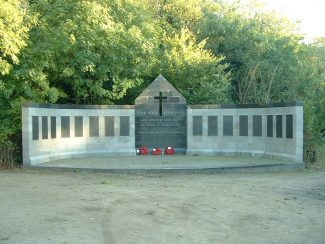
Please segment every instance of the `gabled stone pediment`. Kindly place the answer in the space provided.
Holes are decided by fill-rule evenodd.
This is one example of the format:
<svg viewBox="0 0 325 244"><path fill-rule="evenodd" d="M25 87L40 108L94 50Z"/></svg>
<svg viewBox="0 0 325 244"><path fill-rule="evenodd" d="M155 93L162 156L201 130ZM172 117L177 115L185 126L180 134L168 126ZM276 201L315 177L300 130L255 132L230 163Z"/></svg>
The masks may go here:
<svg viewBox="0 0 325 244"><path fill-rule="evenodd" d="M155 103L155 97L156 97L160 96L160 92L163 97L167 97L167 99L163 102L166 103L175 103L186 104L186 99L161 75L159 75L135 100L135 104L142 104Z"/></svg>

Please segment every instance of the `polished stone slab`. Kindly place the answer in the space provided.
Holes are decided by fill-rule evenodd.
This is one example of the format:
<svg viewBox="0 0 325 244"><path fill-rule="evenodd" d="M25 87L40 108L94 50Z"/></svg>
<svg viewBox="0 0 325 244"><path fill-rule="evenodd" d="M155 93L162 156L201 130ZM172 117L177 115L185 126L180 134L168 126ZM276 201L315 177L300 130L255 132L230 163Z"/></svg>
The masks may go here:
<svg viewBox="0 0 325 244"><path fill-rule="evenodd" d="M40 117L42 118L42 139L48 139L48 118L49 117L45 116Z"/></svg>
<svg viewBox="0 0 325 244"><path fill-rule="evenodd" d="M208 116L208 136L218 136L218 116Z"/></svg>
<svg viewBox="0 0 325 244"><path fill-rule="evenodd" d="M105 116L105 136L114 136L114 116Z"/></svg>
<svg viewBox="0 0 325 244"><path fill-rule="evenodd" d="M292 139L293 137L293 115L286 115L286 138L288 138Z"/></svg>
<svg viewBox="0 0 325 244"><path fill-rule="evenodd" d="M273 137L273 115L267 115L267 137Z"/></svg>
<svg viewBox="0 0 325 244"><path fill-rule="evenodd" d="M183 104L173 105L175 104L164 104L163 111L163 116L159 116L159 107L154 104L148 104L146 105L136 106L135 114L135 127L136 147L138 148L143 145L150 148L157 147L162 147L164 148L170 146L176 148L186 148L187 128L187 123L186 125L187 117L186 112L187 106Z"/></svg>
<svg viewBox="0 0 325 244"><path fill-rule="evenodd" d="M51 116L51 139L57 138L56 137L56 116Z"/></svg>
<svg viewBox="0 0 325 244"><path fill-rule="evenodd" d="M69 138L70 136L70 117L68 116L61 116L61 137L64 138Z"/></svg>
<svg viewBox="0 0 325 244"><path fill-rule="evenodd" d="M243 115L239 116L239 136L248 136L248 116L246 115Z"/></svg>
<svg viewBox="0 0 325 244"><path fill-rule="evenodd" d="M202 136L203 132L202 126L203 122L202 116L193 116L193 136Z"/></svg>
<svg viewBox="0 0 325 244"><path fill-rule="evenodd" d="M223 136L233 136L233 116L223 116Z"/></svg>
<svg viewBox="0 0 325 244"><path fill-rule="evenodd" d="M81 116L76 116L74 117L75 125L75 137L83 137L83 117Z"/></svg>
<svg viewBox="0 0 325 244"><path fill-rule="evenodd" d="M129 120L129 116L121 116L120 119L120 136L129 136L130 132Z"/></svg>
<svg viewBox="0 0 325 244"><path fill-rule="evenodd" d="M262 116L260 115L253 115L253 136L262 136Z"/></svg>
<svg viewBox="0 0 325 244"><path fill-rule="evenodd" d="M162 148L171 147L184 151L187 146L187 106L185 98L163 77L160 75L136 98L135 103L135 145L137 149L143 146L150 148L158 147Z"/></svg>
<svg viewBox="0 0 325 244"><path fill-rule="evenodd" d="M278 138L282 138L283 127L281 126L283 126L282 123L282 115L276 115L276 137Z"/></svg>
<svg viewBox="0 0 325 244"><path fill-rule="evenodd" d="M32 139L34 140L38 140L39 138L39 117L37 116L32 116Z"/></svg>
<svg viewBox="0 0 325 244"><path fill-rule="evenodd" d="M99 117L97 116L89 116L89 136L92 137L98 137L99 135Z"/></svg>

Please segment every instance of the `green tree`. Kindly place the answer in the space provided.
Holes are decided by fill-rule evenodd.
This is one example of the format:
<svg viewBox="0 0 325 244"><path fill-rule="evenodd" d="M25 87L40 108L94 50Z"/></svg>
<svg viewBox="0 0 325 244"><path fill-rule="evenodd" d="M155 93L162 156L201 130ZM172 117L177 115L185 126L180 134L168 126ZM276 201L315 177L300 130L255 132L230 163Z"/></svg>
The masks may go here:
<svg viewBox="0 0 325 244"><path fill-rule="evenodd" d="M14 64L18 64L19 60L18 56L22 48L26 47L26 42L28 38L28 31L30 27L30 19L27 14L27 3L23 1L17 0L0 0L0 82L0 88L4 86L1 80L1 77L8 74L12 68Z"/></svg>
<svg viewBox="0 0 325 244"><path fill-rule="evenodd" d="M12 80L7 77L8 75L13 69L15 65L19 64L20 60L20 54L27 45L28 37L28 32L30 28L35 22L35 18L29 15L27 2L20 0L0 0L0 112L0 143L4 143L5 140L16 132L16 127L14 124L20 125L20 123L17 119L12 117L10 111L12 101L8 99L16 92L12 88Z"/></svg>
<svg viewBox="0 0 325 244"><path fill-rule="evenodd" d="M182 94L187 98L188 103L192 104L203 103L225 103L230 101L230 92L229 73L224 72L228 65L219 63L223 60L222 56L217 57L209 51L204 49L205 41L198 43L197 42L194 34L184 27L180 32L180 33L173 36L165 36L164 41L164 46L162 58L157 68L159 73L164 73L169 80L174 82L175 87L179 89Z"/></svg>
<svg viewBox="0 0 325 244"><path fill-rule="evenodd" d="M141 79L141 75L149 71L153 49L152 45L153 41L148 36L155 36L155 28L148 28L144 31L152 31L144 34L142 29L135 25L128 25L114 19L111 15L111 10L106 1L79 1L64 0L55 2L40 1L31 6L39 16L39 24L30 31L30 44L24 53L24 60L16 69L13 74L17 80L26 82L28 86L21 90L22 96L40 101L53 102L91 103L112 103L116 99L123 97L127 89L136 86Z"/></svg>
<svg viewBox="0 0 325 244"><path fill-rule="evenodd" d="M317 151L317 153L323 157L322 159L325 163L325 158L324 151L325 147L324 142L324 137L322 141L321 133L325 128L325 43L322 38L311 44L303 45L303 49L300 60L301 60L299 74L301 78L300 82L297 88L297 98L303 100L304 100L304 142L305 158L307 162L311 160L309 152Z"/></svg>
<svg viewBox="0 0 325 244"><path fill-rule="evenodd" d="M224 62L229 63L232 74L232 82L233 96L234 100L240 103L263 103L273 101L280 101L293 99L296 84L297 76L295 75L299 66L298 51L299 51L301 36L296 33L296 27L286 19L277 17L274 13L267 13L261 12L254 6L243 10L240 5L228 5L224 3L217 3L208 5L205 11L205 16L202 20L195 28L200 39L208 39L206 48L210 50L215 54L221 54L225 56Z"/></svg>
<svg viewBox="0 0 325 244"><path fill-rule="evenodd" d="M20 126L20 121L19 116L14 116L11 111L11 107L15 107L9 99L14 93L14 89L11 89L11 80L7 77L13 69L15 65L19 64L20 60L20 55L23 49L27 46L28 32L35 19L28 12L28 4L23 0L0 0L0 145L1 143L0 152L0 167L13 166L13 161L16 159L17 155L16 151L20 142L20 136L16 129ZM16 114L21 112L16 110Z"/></svg>

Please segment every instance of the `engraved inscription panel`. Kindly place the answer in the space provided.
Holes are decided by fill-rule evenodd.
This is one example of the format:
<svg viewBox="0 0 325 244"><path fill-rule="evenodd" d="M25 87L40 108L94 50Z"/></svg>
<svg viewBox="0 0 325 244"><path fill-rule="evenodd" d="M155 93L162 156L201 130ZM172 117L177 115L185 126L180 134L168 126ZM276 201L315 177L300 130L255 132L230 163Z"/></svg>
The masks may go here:
<svg viewBox="0 0 325 244"><path fill-rule="evenodd" d="M276 137L278 138L282 138L282 115L276 115Z"/></svg>
<svg viewBox="0 0 325 244"><path fill-rule="evenodd" d="M193 136L202 136L203 132L203 120L202 116L193 116Z"/></svg>
<svg viewBox="0 0 325 244"><path fill-rule="evenodd" d="M240 115L239 118L239 136L248 136L248 116L246 115Z"/></svg>
<svg viewBox="0 0 325 244"><path fill-rule="evenodd" d="M253 136L262 136L262 116L260 115L253 115Z"/></svg>
<svg viewBox="0 0 325 244"><path fill-rule="evenodd" d="M89 136L92 137L98 137L99 135L99 117L97 116L89 116Z"/></svg>
<svg viewBox="0 0 325 244"><path fill-rule="evenodd" d="M120 136L129 136L130 132L128 131L130 131L129 126L130 128L129 123L129 116L121 116L120 119Z"/></svg>
<svg viewBox="0 0 325 244"><path fill-rule="evenodd" d="M218 117L216 116L208 116L208 136L218 136Z"/></svg>
<svg viewBox="0 0 325 244"><path fill-rule="evenodd" d="M42 116L42 139L48 139L48 117L46 116Z"/></svg>
<svg viewBox="0 0 325 244"><path fill-rule="evenodd" d="M233 116L223 116L223 136L233 136Z"/></svg>
<svg viewBox="0 0 325 244"><path fill-rule="evenodd" d="M69 138L70 136L70 117L68 116L61 116L61 137L64 138Z"/></svg>
<svg viewBox="0 0 325 244"><path fill-rule="evenodd" d="M75 116L75 137L83 137L83 117L81 116Z"/></svg>
<svg viewBox="0 0 325 244"><path fill-rule="evenodd" d="M56 138L56 118L57 117L53 116L51 118L51 138Z"/></svg>
<svg viewBox="0 0 325 244"><path fill-rule="evenodd" d="M293 115L286 115L286 138L293 138Z"/></svg>
<svg viewBox="0 0 325 244"><path fill-rule="evenodd" d="M114 136L114 116L105 116L105 136Z"/></svg>
<svg viewBox="0 0 325 244"><path fill-rule="evenodd" d="M273 137L273 115L267 115L267 137Z"/></svg>
<svg viewBox="0 0 325 244"><path fill-rule="evenodd" d="M35 140L39 140L39 117L37 116L32 116L32 139Z"/></svg>
<svg viewBox="0 0 325 244"><path fill-rule="evenodd" d="M186 148L187 144L187 104L180 104L166 103L163 100L162 110L159 106L159 103L137 104L135 111L135 125L136 147L145 146L149 148L157 147L164 148L170 146L176 148Z"/></svg>

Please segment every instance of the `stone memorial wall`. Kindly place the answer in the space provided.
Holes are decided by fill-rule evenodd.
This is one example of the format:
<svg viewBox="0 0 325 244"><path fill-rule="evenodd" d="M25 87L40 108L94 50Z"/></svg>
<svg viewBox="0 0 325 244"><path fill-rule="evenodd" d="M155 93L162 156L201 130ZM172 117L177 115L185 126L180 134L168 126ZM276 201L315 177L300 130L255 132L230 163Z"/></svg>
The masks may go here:
<svg viewBox="0 0 325 244"><path fill-rule="evenodd" d="M22 126L23 148L23 163L29 165L34 165L54 160L74 157L93 156L116 155L135 155L134 134L134 106L130 105L125 105L121 106L117 105L97 106L85 105L54 105L28 104L22 108Z"/></svg>
<svg viewBox="0 0 325 244"><path fill-rule="evenodd" d="M30 104L23 106L22 113L23 163L27 165L35 165L45 162L54 160L74 157L116 155L136 155L136 149L142 146L149 148L159 147L163 149L167 147L175 147L175 152L191 155L241 155L273 157L299 162L303 160L303 104L299 102L239 105L187 105L185 98L163 77L159 75L138 97L135 101L135 105L72 105Z"/></svg>
<svg viewBox="0 0 325 244"><path fill-rule="evenodd" d="M291 102L287 103L275 103L255 105L254 104L242 105L190 105L188 109L188 137L187 154L192 155L243 155L273 157L291 160L298 162L302 162L303 158L303 104L298 102ZM212 129L214 126L215 134L209 133Z"/></svg>

